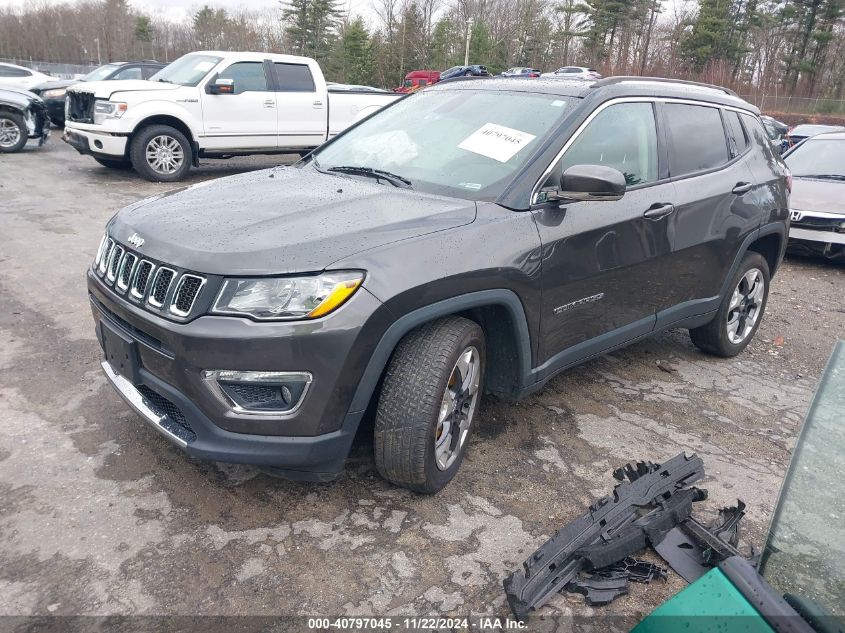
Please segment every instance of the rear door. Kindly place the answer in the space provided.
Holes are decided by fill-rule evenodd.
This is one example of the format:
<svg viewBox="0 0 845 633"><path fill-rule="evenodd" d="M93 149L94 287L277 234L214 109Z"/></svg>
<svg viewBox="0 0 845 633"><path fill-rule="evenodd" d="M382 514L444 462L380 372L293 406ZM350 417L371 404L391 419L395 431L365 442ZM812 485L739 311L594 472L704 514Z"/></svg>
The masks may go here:
<svg viewBox="0 0 845 633"><path fill-rule="evenodd" d="M203 147L207 149L233 150L275 148L277 144L276 94L272 90L266 72L265 63L260 60L234 62L209 77L200 92L202 105L205 135ZM209 94L206 87L217 78L234 80L234 92L229 94Z"/></svg>
<svg viewBox="0 0 845 633"><path fill-rule="evenodd" d="M658 328L680 319L710 311L744 237L759 225L760 215L755 204L754 178L748 163L751 153L749 140L735 112L711 104L667 101L661 107L667 141L669 172L677 191L675 210L666 226L665 238L671 246L671 256L662 272L663 283L658 304Z"/></svg>
<svg viewBox="0 0 845 633"><path fill-rule="evenodd" d="M650 332L654 327L656 295L661 286L661 274L670 251L666 227L675 197L675 186L664 177L654 104L646 99L641 101L614 103L599 111L574 137L546 181L546 185L558 182L562 172L573 165L594 164L616 168L625 175L629 188L619 201L578 202L535 210L534 214L542 243L542 285L541 352L542 362L565 365Z"/></svg>
<svg viewBox="0 0 845 633"><path fill-rule="evenodd" d="M326 140L328 121L328 96L320 91L310 68L307 64L282 62L274 62L272 66L274 71L278 124L278 146L288 148L311 148L319 145Z"/></svg>

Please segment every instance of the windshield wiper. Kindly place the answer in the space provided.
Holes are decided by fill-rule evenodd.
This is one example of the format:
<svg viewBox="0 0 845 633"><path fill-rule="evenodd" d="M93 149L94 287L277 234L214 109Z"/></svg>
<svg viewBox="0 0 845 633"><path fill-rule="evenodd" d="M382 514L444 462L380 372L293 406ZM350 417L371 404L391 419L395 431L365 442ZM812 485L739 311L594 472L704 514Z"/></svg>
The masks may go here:
<svg viewBox="0 0 845 633"><path fill-rule="evenodd" d="M845 180L845 175L837 174L812 174L810 175L801 175L796 177L803 178L822 179L841 180Z"/></svg>
<svg viewBox="0 0 845 633"><path fill-rule="evenodd" d="M412 188L412 182L404 177L383 170L362 166L335 166L327 169L326 171L344 173L367 176L386 181L397 187L404 188Z"/></svg>

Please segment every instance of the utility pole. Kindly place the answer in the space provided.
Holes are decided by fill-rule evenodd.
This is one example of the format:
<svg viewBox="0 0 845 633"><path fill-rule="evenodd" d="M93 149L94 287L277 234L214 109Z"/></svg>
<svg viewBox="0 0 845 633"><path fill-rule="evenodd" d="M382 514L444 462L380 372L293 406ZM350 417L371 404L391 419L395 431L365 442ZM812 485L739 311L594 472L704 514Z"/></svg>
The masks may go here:
<svg viewBox="0 0 845 633"><path fill-rule="evenodd" d="M100 47L100 39L98 38L94 38L97 48L97 55L98 65L102 64L101 60Z"/></svg>
<svg viewBox="0 0 845 633"><path fill-rule="evenodd" d="M466 34L466 38L465 57L464 66L468 66L469 54L470 43L472 30L473 18L471 17L467 19L466 24L467 29Z"/></svg>

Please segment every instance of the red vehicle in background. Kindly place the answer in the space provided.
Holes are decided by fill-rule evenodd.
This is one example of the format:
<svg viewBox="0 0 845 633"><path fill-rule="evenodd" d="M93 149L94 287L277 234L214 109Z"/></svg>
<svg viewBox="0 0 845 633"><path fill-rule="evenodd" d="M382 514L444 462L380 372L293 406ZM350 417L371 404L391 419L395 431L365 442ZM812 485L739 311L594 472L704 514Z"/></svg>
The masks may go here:
<svg viewBox="0 0 845 633"><path fill-rule="evenodd" d="M440 71L428 70L418 70L407 73L401 87L394 89L394 92L401 93L406 93L413 92L432 84L437 83L440 79Z"/></svg>

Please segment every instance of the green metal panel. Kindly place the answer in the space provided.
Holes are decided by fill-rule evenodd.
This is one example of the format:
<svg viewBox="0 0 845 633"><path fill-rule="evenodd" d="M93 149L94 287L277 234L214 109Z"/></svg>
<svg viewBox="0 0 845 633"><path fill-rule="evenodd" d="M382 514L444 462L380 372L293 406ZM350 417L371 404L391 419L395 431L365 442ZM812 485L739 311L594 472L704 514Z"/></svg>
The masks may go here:
<svg viewBox="0 0 845 633"><path fill-rule="evenodd" d="M662 604L634 628L631 633L773 633L772 629L748 601L719 569L714 568L695 582Z"/></svg>

